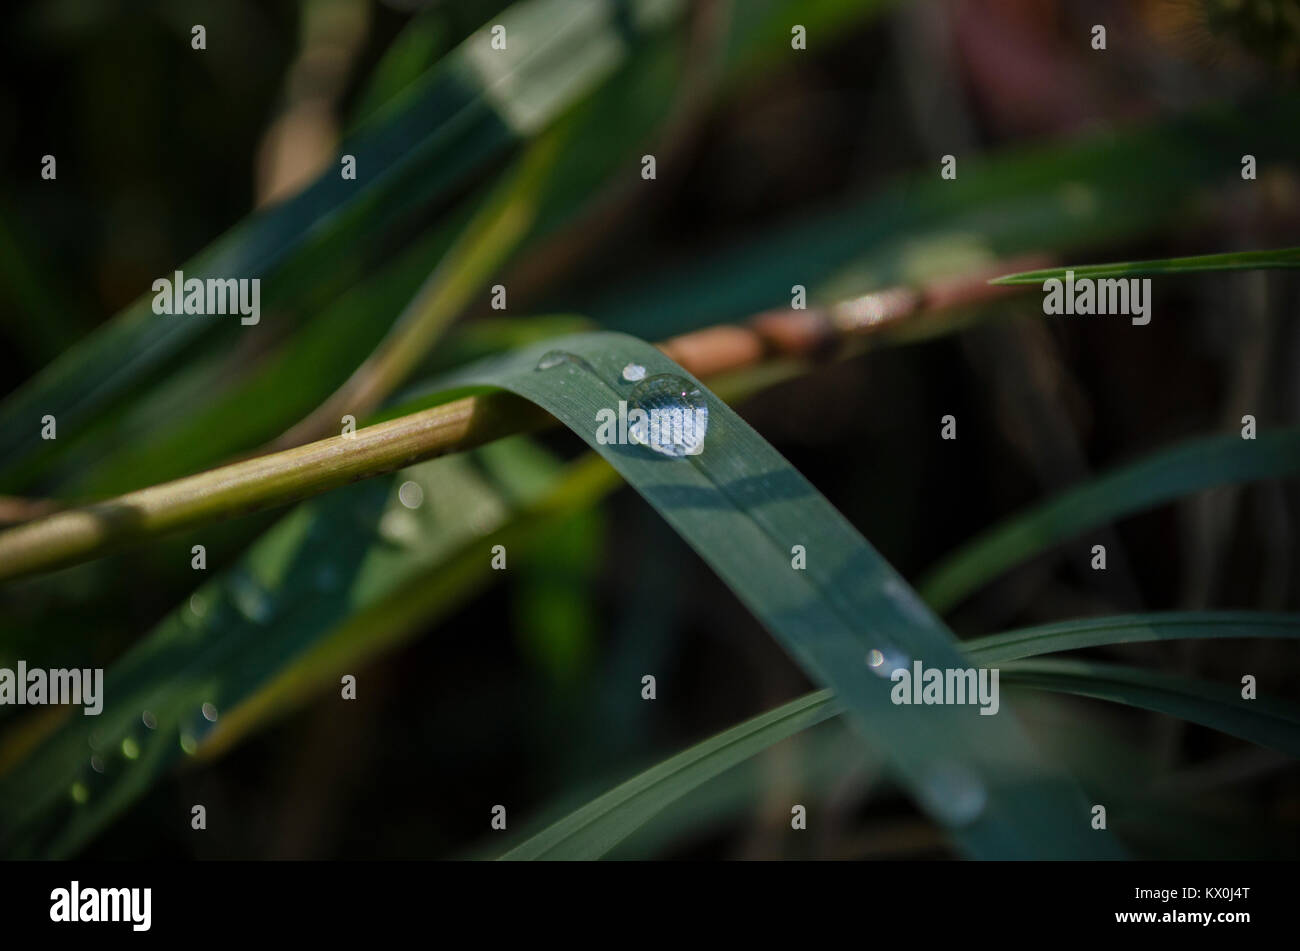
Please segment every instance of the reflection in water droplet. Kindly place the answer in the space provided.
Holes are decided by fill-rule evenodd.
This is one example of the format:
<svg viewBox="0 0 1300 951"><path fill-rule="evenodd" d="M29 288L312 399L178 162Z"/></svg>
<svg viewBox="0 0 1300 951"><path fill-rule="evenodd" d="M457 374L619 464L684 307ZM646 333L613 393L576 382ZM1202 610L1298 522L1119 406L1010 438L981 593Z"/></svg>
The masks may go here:
<svg viewBox="0 0 1300 951"><path fill-rule="evenodd" d="M594 370L588 362L581 357L563 350L551 350L542 355L536 367L537 370L547 370L564 365L568 365L581 368L594 373Z"/></svg>
<svg viewBox="0 0 1300 951"><path fill-rule="evenodd" d="M79 781L75 781L70 788L70 795L74 802L80 805L88 801L89 795L89 791L85 785Z"/></svg>
<svg viewBox="0 0 1300 951"><path fill-rule="evenodd" d="M140 753L139 747L136 741L132 737L123 738L121 749L124 757L129 760L133 760L137 759Z"/></svg>
<svg viewBox="0 0 1300 951"><path fill-rule="evenodd" d="M201 708L203 717L210 722L215 722L218 717L218 712L216 706L209 702L205 702Z"/></svg>
<svg viewBox="0 0 1300 951"><path fill-rule="evenodd" d="M98 773L104 773L104 762L101 757L96 754L91 756L90 761L91 768Z"/></svg>
<svg viewBox="0 0 1300 951"><path fill-rule="evenodd" d="M247 574L240 572L232 575L229 587L231 599L238 611L249 620L259 624L264 623L269 620L273 612L273 604L270 596L256 580Z"/></svg>
<svg viewBox="0 0 1300 951"><path fill-rule="evenodd" d="M411 481L406 481L400 486L398 494L400 502L407 508L412 509L418 508L422 503L424 495L422 487L418 483Z"/></svg>
<svg viewBox="0 0 1300 951"><path fill-rule="evenodd" d="M867 656L867 663L872 672L883 678L889 679L895 670L908 667L910 660L904 653L895 649L887 647L883 649L872 649Z"/></svg>
<svg viewBox="0 0 1300 951"><path fill-rule="evenodd" d="M622 375L624 380L630 382L638 382L644 379L646 375L646 368L638 364L630 363L623 368Z"/></svg>
<svg viewBox="0 0 1300 951"><path fill-rule="evenodd" d="M147 710L144 710L141 717L144 726L151 730L155 729L157 725L156 719L153 713Z"/></svg>
<svg viewBox="0 0 1300 951"><path fill-rule="evenodd" d="M701 453L708 423L708 407L701 389L689 380L672 374L660 374L648 378L633 388L630 404L645 413L647 418L636 420L629 428L630 438L657 452L674 458Z"/></svg>
<svg viewBox="0 0 1300 951"><path fill-rule="evenodd" d="M194 736L187 732L182 732L179 740L181 749L187 754L193 755L197 749L197 742Z"/></svg>
<svg viewBox="0 0 1300 951"><path fill-rule="evenodd" d="M945 762L933 765L924 777L920 793L935 814L955 826L964 826L976 820L986 807L987 795L984 785L970 769L956 762Z"/></svg>

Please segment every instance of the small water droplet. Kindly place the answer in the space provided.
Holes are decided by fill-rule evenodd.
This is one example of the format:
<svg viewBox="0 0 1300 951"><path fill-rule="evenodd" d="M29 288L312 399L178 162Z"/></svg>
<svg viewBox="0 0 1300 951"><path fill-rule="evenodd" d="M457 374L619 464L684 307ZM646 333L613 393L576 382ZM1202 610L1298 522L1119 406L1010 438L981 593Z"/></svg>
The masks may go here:
<svg viewBox="0 0 1300 951"><path fill-rule="evenodd" d="M623 368L622 376L625 381L632 382L638 382L644 379L646 375L646 368L638 364L630 363Z"/></svg>
<svg viewBox="0 0 1300 951"><path fill-rule="evenodd" d="M87 740L89 747L93 750L99 750L102 740L100 730L96 729L92 729L88 735Z"/></svg>
<svg viewBox="0 0 1300 951"><path fill-rule="evenodd" d="M964 765L953 762L944 762L934 765L924 776L920 790L922 796L933 812L954 826L963 826L975 821L984 810L987 800L987 795L984 785L974 773Z"/></svg>
<svg viewBox="0 0 1300 951"><path fill-rule="evenodd" d="M903 652L887 647L882 649L872 649L867 656L867 663L872 672L880 677L889 679L895 670L908 667L909 659Z"/></svg>
<svg viewBox="0 0 1300 951"><path fill-rule="evenodd" d="M189 755L193 755L197 749L197 741L193 735L188 732L182 732L179 739L180 746L183 752Z"/></svg>
<svg viewBox="0 0 1300 951"><path fill-rule="evenodd" d="M90 761L91 768L97 773L103 773L105 768L103 759L96 754L91 756Z"/></svg>
<svg viewBox="0 0 1300 951"><path fill-rule="evenodd" d="M411 481L406 481L399 487L398 496L400 501L407 509L416 509L422 504L424 495L422 487L418 483Z"/></svg>
<svg viewBox="0 0 1300 951"><path fill-rule="evenodd" d="M141 720L145 727L151 730L155 729L157 725L156 719L153 713L147 710L142 712Z"/></svg>
<svg viewBox="0 0 1300 951"><path fill-rule="evenodd" d="M201 711L204 718L210 722L215 722L218 717L218 712L216 706L209 702L205 702L202 706Z"/></svg>
<svg viewBox="0 0 1300 951"><path fill-rule="evenodd" d="M239 612L249 620L259 624L264 623L271 618L273 611L273 603L271 597L257 581L246 573L240 572L232 576L229 590L232 601Z"/></svg>
<svg viewBox="0 0 1300 951"><path fill-rule="evenodd" d="M566 365L582 368L594 373L594 370L586 360L572 353L561 350L551 350L542 355L536 367L537 370L547 370Z"/></svg>
<svg viewBox="0 0 1300 951"><path fill-rule="evenodd" d="M121 749L124 757L129 760L134 760L139 757L140 751L138 743L131 737L123 738Z"/></svg>
<svg viewBox="0 0 1300 951"><path fill-rule="evenodd" d="M655 451L674 458L701 453L708 423L708 407L702 390L695 384L684 378L671 374L659 374L646 379L635 387L631 395L631 403L646 414L646 419L636 421L629 429L630 438Z"/></svg>
<svg viewBox="0 0 1300 951"><path fill-rule="evenodd" d="M70 788L70 796L76 804L81 805L87 802L89 797L89 791L85 784L79 781L75 781Z"/></svg>
<svg viewBox="0 0 1300 951"><path fill-rule="evenodd" d="M193 594L189 600L189 607L192 618L200 619L206 614L207 608L206 600L197 592Z"/></svg>

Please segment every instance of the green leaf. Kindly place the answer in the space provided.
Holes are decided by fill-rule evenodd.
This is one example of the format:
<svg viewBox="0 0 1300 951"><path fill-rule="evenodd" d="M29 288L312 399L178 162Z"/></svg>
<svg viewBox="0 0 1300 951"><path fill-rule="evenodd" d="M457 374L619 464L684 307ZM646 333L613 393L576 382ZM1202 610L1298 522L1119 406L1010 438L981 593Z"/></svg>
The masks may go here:
<svg viewBox="0 0 1300 951"><path fill-rule="evenodd" d="M1081 795L1067 778L1043 765L1012 717L983 718L970 708L927 706L904 710L890 702L888 680L874 675L867 665L871 650L924 658L931 666L967 666L955 639L904 582L808 482L726 406L651 345L616 334L590 334L533 348L454 376L446 385L497 385L538 404L566 424L606 458L722 578L815 680L833 686L856 724L964 851L980 856L1115 855L1114 845L1091 835L1075 814ZM616 411L633 389L621 376L629 363L644 367L647 377L668 373L699 388L710 415L703 452L673 460L636 445L604 445L597 439L598 413ZM977 817L958 814L937 787L939 776L951 770L967 777L987 794L987 805ZM793 545L808 548L807 570L791 568ZM539 369L539 359L552 350L568 358Z"/></svg>
<svg viewBox="0 0 1300 951"><path fill-rule="evenodd" d="M843 712L830 689L806 695L712 737L638 775L558 821L502 856L506 859L598 859L654 815L708 781L785 738ZM1005 683L1096 697L1176 716L1262 744L1292 752L1300 742L1300 728L1294 707L1271 700L1259 707L1250 706L1261 701L1242 701L1236 691L1174 677L1106 665L1074 665L1042 662L1002 668ZM1165 640L1278 637L1300 640L1300 615L1253 612L1173 612L1060 622L972 640L964 644L972 663L989 665L1052 652L1126 643Z"/></svg>
<svg viewBox="0 0 1300 951"><path fill-rule="evenodd" d="M248 718L297 694L302 676L334 669L342 648L352 660L363 661L395 635L375 610L418 581L425 593L447 583L458 591L473 578L463 569L429 584L427 568L453 560L468 545L482 553L483 531L499 529L515 506L528 506L552 489L562 470L520 437L483 448L485 465L509 474L509 480L485 480L471 456L448 457L342 489L294 509L265 534L237 565L207 583L105 672L103 713L96 717L68 716L44 742L0 775L0 854L62 856L81 846L171 766L248 728ZM398 499L394 488L405 480L420 486L425 503L411 510ZM102 760L103 773L89 768L92 752ZM202 714L204 703L216 707L215 722ZM73 789L84 789L84 802L75 802ZM144 725L143 711L149 711L154 727ZM519 479L524 472L534 473L527 485Z"/></svg>
<svg viewBox="0 0 1300 951"><path fill-rule="evenodd" d="M1300 706L1264 696L1243 700L1240 685L1225 686L1167 674L1117 665L1071 660L1038 660L1030 662L1015 662L1002 669L1006 683L1111 701L1169 715L1300 757Z"/></svg>
<svg viewBox="0 0 1300 951"><path fill-rule="evenodd" d="M919 593L936 611L945 612L1005 570L1088 529L1192 493L1221 485L1290 475L1300 470L1300 427L1261 432L1253 441L1231 434L1195 439L1148 457L1083 484L992 527L941 560L918 584Z"/></svg>
<svg viewBox="0 0 1300 951"><path fill-rule="evenodd" d="M340 145L339 153L357 157L358 179L343 181L333 160L307 190L244 221L180 268L187 278L266 278L261 297L262 323L247 328L228 318L154 315L151 291L101 329L70 350L0 404L0 492L25 492L52 458L68 449L77 433L111 422L116 406L167 376L173 364L195 354L234 349L255 337L268 341L330 301L390 251L383 237L398 234L437 201L455 194L477 173L544 128L616 70L641 39L661 33L680 13L676 0L637 0L627 5L604 0L524 0L495 18L511 36L508 50L492 51L487 27L470 36L434 68L389 101ZM48 414L58 418L60 439L40 439L40 418Z"/></svg>
<svg viewBox="0 0 1300 951"><path fill-rule="evenodd" d="M1069 271L1076 278L1108 278L1203 272L1290 268L1300 267L1300 247L1259 251L1235 252L1121 263L1069 266L1020 272L993 279L989 283L1000 285L1037 284L1050 279L1064 279Z"/></svg>
<svg viewBox="0 0 1300 951"><path fill-rule="evenodd" d="M505 860L537 860L591 859L603 855L644 822L690 790L774 744L842 712L830 691L816 692L751 719L666 760L617 787L501 856Z"/></svg>
<svg viewBox="0 0 1300 951"><path fill-rule="evenodd" d="M872 194L847 199L796 221L756 232L727 247L690 249L668 267L630 265L626 270L574 288L555 308L590 314L608 328L655 339L788 304L792 284L808 286L811 301L830 301L894 285L954 274L1015 254L1075 251L1187 224L1205 204L1197 199L1235 173L1242 138L1268 137L1268 149L1283 157L1300 155L1300 130L1293 121L1298 100L1287 96L1247 106L1218 106L1167 121L971 158L957 181L941 181L931 173L906 177Z"/></svg>

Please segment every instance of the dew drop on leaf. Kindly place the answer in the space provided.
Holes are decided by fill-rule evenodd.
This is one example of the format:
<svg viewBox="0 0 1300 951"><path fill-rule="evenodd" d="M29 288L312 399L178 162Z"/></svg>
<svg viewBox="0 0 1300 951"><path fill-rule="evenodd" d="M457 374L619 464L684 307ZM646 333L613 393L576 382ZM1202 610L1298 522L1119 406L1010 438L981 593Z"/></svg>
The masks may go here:
<svg viewBox="0 0 1300 951"><path fill-rule="evenodd" d="M647 418L637 422L629 428L630 438L655 451L674 458L699 454L702 450L708 423L708 406L701 388L687 379L671 374L659 374L645 379L632 390L630 402L633 407L644 411Z"/></svg>

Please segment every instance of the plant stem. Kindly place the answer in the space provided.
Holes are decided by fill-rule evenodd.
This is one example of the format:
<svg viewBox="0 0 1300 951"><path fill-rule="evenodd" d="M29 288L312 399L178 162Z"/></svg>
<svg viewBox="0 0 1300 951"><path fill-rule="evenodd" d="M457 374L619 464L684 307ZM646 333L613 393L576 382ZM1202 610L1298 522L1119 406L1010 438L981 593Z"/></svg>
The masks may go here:
<svg viewBox="0 0 1300 951"><path fill-rule="evenodd" d="M98 557L143 539L294 502L340 486L542 426L551 417L528 401L502 392L467 397L319 441L249 459L89 505L51 514L0 532L0 580L26 576ZM1016 292L1018 288L990 288L983 272L920 288L890 288L822 309L772 311L755 316L746 325L723 325L676 337L660 345L662 350L694 375L706 377L755 365L772 356L813 357L849 337L886 331L906 321Z"/></svg>

